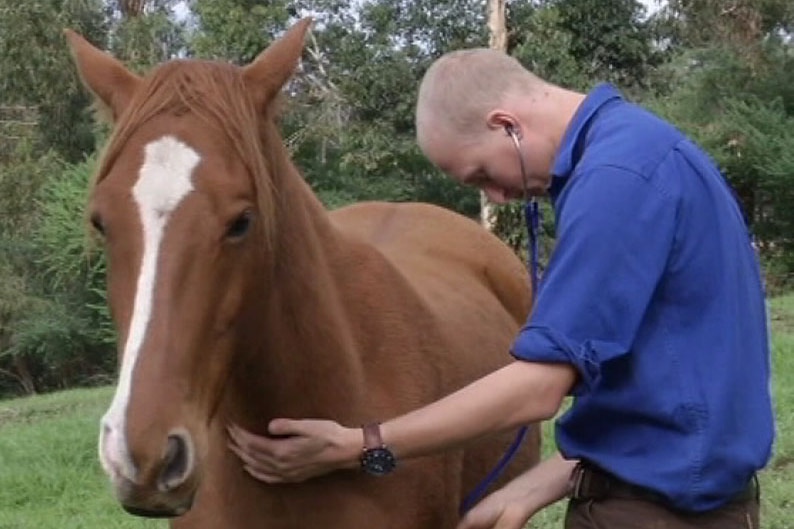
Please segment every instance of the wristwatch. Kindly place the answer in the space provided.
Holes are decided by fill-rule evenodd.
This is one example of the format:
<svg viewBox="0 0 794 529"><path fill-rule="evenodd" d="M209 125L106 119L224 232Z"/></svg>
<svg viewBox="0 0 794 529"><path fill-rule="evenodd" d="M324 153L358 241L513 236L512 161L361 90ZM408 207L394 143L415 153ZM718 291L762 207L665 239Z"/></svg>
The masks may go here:
<svg viewBox="0 0 794 529"><path fill-rule="evenodd" d="M396 465L396 460L393 454L384 444L381 436L379 423L372 423L362 426L364 442L364 447L360 459L361 467L366 473L377 476L385 475L393 471Z"/></svg>

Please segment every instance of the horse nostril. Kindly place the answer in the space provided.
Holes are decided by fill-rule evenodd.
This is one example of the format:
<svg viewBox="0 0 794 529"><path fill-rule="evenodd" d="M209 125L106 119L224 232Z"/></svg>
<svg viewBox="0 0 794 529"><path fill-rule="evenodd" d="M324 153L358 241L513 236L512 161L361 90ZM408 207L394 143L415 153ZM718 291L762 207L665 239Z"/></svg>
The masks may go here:
<svg viewBox="0 0 794 529"><path fill-rule="evenodd" d="M166 492L182 484L187 478L191 469L192 461L191 447L188 439L185 435L179 434L173 434L168 436L166 451L163 460L163 466L158 481L158 486L161 491Z"/></svg>

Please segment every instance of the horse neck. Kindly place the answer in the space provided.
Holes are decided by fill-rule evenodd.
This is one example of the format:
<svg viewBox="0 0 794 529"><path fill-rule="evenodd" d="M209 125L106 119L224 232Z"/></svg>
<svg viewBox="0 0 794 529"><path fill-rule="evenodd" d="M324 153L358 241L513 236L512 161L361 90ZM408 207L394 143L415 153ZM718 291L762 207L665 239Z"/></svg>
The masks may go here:
<svg viewBox="0 0 794 529"><path fill-rule="evenodd" d="M242 388L242 402L237 403L237 413L242 413L254 429L261 429L270 416L332 416L335 410L350 409L353 400L361 398L356 389L363 386L360 361L356 354L355 330L349 325L347 310L349 300L345 299L340 274L345 272L339 258L351 249L350 244L333 226L325 209L290 163L278 185L279 215L274 243L272 275L255 296L260 302L256 317L248 327L241 352L246 359L238 373L237 387Z"/></svg>

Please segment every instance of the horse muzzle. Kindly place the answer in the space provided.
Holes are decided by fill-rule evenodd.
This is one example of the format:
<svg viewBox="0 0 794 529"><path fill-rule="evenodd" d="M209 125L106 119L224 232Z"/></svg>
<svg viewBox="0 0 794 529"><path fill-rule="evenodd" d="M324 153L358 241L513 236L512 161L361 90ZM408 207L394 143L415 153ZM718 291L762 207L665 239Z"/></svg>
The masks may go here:
<svg viewBox="0 0 794 529"><path fill-rule="evenodd" d="M180 516L188 512L192 506L192 498L187 505L176 507L172 507L156 509L142 508L130 505L122 504L123 509L130 514L135 516L147 518L172 518Z"/></svg>
<svg viewBox="0 0 794 529"><path fill-rule="evenodd" d="M141 517L150 518L172 518L180 516L188 512L192 507L197 488L184 486L165 492L157 490L153 491L126 481L122 483L116 483L116 491L118 500L124 510L130 514Z"/></svg>
<svg viewBox="0 0 794 529"><path fill-rule="evenodd" d="M100 442L103 466L111 479L118 501L128 513L138 516L152 518L166 518L179 516L186 513L192 506L199 482L193 443L186 431L173 431L167 438L159 457L155 458L153 462L138 466L128 454L126 443L114 438L112 430L108 429Z"/></svg>

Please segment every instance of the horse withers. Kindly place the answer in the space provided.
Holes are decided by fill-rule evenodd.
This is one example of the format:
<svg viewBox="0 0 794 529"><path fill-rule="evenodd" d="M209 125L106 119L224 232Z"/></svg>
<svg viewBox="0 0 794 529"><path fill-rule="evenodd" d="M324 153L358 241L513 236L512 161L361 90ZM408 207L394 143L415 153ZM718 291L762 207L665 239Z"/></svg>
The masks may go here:
<svg viewBox="0 0 794 529"><path fill-rule="evenodd" d="M297 66L309 22L304 19L244 68L212 61L180 60L164 63L142 78L71 31L66 32L80 75L115 126L91 189L88 213L95 230L102 236L108 263L108 299L118 333L120 370L115 396L100 424L99 456L120 504L136 515L173 517L174 528L349 528L447 529L455 526L459 501L494 466L511 442L512 432L438 455L401 463L393 475L380 479L349 469L299 484L267 485L250 478L227 446L226 425L233 422L262 435L274 417L328 417L352 426L394 416L428 403L509 362L509 344L529 311L530 299L525 268L506 246L471 220L437 207L423 204L364 203L330 212L323 208L292 163L278 131L275 100ZM538 461L539 438L536 428L508 473L508 477Z"/></svg>

